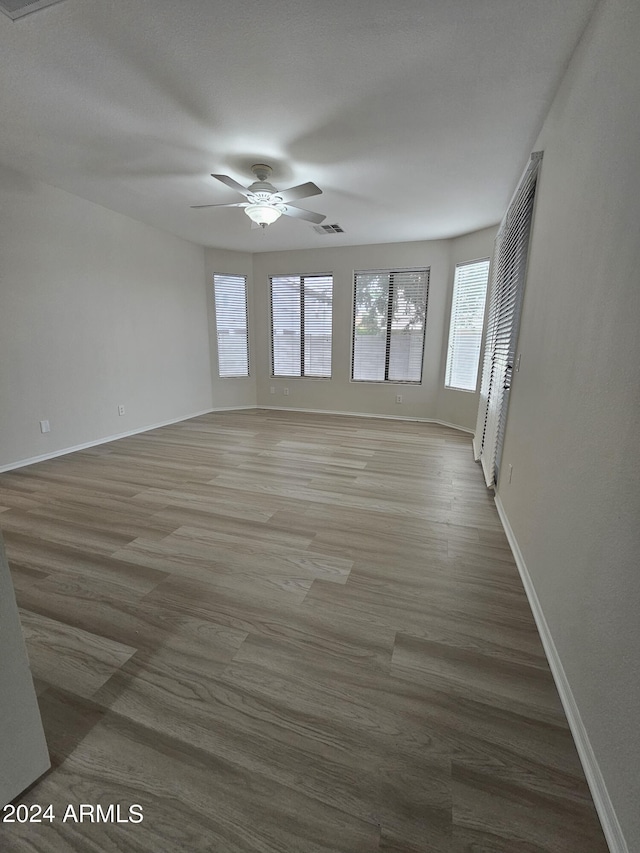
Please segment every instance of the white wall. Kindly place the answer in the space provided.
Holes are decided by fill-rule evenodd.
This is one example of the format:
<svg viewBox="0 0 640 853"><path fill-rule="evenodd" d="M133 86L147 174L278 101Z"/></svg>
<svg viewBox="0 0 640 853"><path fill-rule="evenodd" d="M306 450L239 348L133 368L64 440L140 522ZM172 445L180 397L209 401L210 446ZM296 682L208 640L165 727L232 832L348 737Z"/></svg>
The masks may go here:
<svg viewBox="0 0 640 853"><path fill-rule="evenodd" d="M453 284L456 265L475 260L479 260L492 257L497 228L497 226L465 235L450 241L451 255L451 263L446 300L446 312L444 320L443 346L441 356L441 373L436 413L437 420L474 430L476 425L479 400L479 388L483 354L481 350L477 391L471 392L448 389L444 387Z"/></svg>
<svg viewBox="0 0 640 853"><path fill-rule="evenodd" d="M440 380L443 333L450 265L449 241L426 241L394 244L372 245L254 254L254 274L256 329L256 346L258 357L257 384L258 405L421 418L435 418ZM430 278L423 377L422 386L350 382L351 346L351 327L353 308L353 270L430 266ZM334 285L332 379L275 379L270 376L270 325L269 276L276 274L332 273ZM402 394L403 404L395 404L397 393ZM285 387L289 388L289 396L282 395ZM270 387L275 387L276 393L270 395Z"/></svg>
<svg viewBox="0 0 640 853"><path fill-rule="evenodd" d="M212 399L203 248L162 232L0 166L0 468L34 457L212 408ZM49 419L52 432L40 434L39 420ZM125 416L118 416L118 404L125 405Z"/></svg>
<svg viewBox="0 0 640 853"><path fill-rule="evenodd" d="M255 406L257 397L256 374L255 328L259 322L254 312L253 285L253 258L252 254L219 249L206 249L206 283L209 320L210 361L213 402L213 407L218 409ZM240 275L245 275L247 279L247 292L249 332L249 377L239 378L219 378L213 278L214 273Z"/></svg>
<svg viewBox="0 0 640 853"><path fill-rule="evenodd" d="M638 445L640 430L640 71L640 4L635 0L606 0L599 6L562 83L535 148L544 150L519 343L521 370L514 378L502 463L513 464L513 482L500 484L498 494L517 540L630 851L640 851L640 473Z"/></svg>

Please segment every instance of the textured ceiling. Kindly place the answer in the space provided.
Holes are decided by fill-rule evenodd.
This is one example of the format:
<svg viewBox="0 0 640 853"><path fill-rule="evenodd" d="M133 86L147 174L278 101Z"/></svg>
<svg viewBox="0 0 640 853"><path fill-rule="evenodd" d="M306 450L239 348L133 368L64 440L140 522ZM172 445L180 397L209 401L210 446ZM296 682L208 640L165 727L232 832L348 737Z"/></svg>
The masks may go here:
<svg viewBox="0 0 640 853"><path fill-rule="evenodd" d="M595 0L275 0L171 0L67 0L13 22L0 14L0 162L72 193L203 245L257 251L451 237L493 224L501 218L571 54L594 7ZM241 209L191 210L188 205L242 201L236 193L210 177L211 172L228 174L246 186L253 180L249 166L264 161L275 168L271 180L279 189L312 180L324 190L323 195L296 203L327 215L326 223L340 223L344 235L319 236L309 223L284 217L264 231L253 229Z"/></svg>

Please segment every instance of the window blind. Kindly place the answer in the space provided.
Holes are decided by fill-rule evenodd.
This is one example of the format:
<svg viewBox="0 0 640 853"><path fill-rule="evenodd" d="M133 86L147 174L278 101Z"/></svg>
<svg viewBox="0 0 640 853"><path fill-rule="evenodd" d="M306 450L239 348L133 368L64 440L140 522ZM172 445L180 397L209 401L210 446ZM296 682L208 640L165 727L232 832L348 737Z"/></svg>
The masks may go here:
<svg viewBox="0 0 640 853"><path fill-rule="evenodd" d="M271 276L272 364L272 376L329 378L331 374L332 322L332 294L333 282L331 274L300 276Z"/></svg>
<svg viewBox="0 0 640 853"><path fill-rule="evenodd" d="M243 377L249 375L247 296L247 281L245 276L214 274L214 291L218 360L218 373L220 377Z"/></svg>
<svg viewBox="0 0 640 853"><path fill-rule="evenodd" d="M422 375L429 279L429 269L356 271L354 288L352 376L353 381L421 383Z"/></svg>
<svg viewBox="0 0 640 853"><path fill-rule="evenodd" d="M542 152L534 153L498 231L494 251L484 358L477 425L474 438L474 453L481 462L487 485L491 488L497 483L500 467L520 318L525 282L529 242L532 223L536 188Z"/></svg>
<svg viewBox="0 0 640 853"><path fill-rule="evenodd" d="M489 269L489 259L456 265L455 271L445 377L445 387L459 390L476 391Z"/></svg>

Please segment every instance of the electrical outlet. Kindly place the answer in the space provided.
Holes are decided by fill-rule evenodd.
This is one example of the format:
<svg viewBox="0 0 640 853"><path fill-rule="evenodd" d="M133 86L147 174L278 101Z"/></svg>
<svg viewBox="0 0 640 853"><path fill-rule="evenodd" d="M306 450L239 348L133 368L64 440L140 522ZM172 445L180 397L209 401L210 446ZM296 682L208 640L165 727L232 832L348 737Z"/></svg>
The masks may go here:
<svg viewBox="0 0 640 853"><path fill-rule="evenodd" d="M272 386L270 388L270 394L275 394L276 389L274 388L276 387Z"/></svg>
<svg viewBox="0 0 640 853"><path fill-rule="evenodd" d="M396 402L397 404L401 404L403 400L402 396L401 394L397 394L396 397Z"/></svg>
<svg viewBox="0 0 640 853"><path fill-rule="evenodd" d="M286 386L283 390L284 397L289 395L289 388L287 387Z"/></svg>
<svg viewBox="0 0 640 853"><path fill-rule="evenodd" d="M125 413L125 406L121 404L122 405L118 405L118 414L119 416L123 416Z"/></svg>
<svg viewBox="0 0 640 853"><path fill-rule="evenodd" d="M49 420L42 420L41 419L40 424L41 433L49 433L50 431L50 425Z"/></svg>

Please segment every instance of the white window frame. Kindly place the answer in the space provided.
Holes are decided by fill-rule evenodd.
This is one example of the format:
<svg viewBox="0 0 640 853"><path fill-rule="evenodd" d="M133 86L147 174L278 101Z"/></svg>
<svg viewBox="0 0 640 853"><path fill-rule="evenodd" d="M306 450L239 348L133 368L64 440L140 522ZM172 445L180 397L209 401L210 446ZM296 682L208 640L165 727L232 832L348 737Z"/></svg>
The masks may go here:
<svg viewBox="0 0 640 853"><path fill-rule="evenodd" d="M456 264L453 287L444 386L447 390L455 390L474 394L477 390L478 374L482 344L487 289L490 263L489 257ZM469 377L473 376L473 382L466 383L460 374L466 372ZM468 365L465 371L456 367L466 360ZM469 302L475 299L477 304L470 306ZM464 332L469 333L465 342Z"/></svg>
<svg viewBox="0 0 640 853"><path fill-rule="evenodd" d="M350 381L356 383L396 385L422 385L424 370L424 354L425 350L430 278L430 267L398 268L372 270L354 270L353 303L351 323L351 352ZM416 380L408 379L389 378L389 374L391 351L391 332L393 300L394 293L393 286L393 276L407 273L424 273L426 277L425 299L420 361L420 378ZM385 352L384 379L354 378L355 362L358 277L375 274L386 275L390 277L389 289L387 299L386 343Z"/></svg>
<svg viewBox="0 0 640 853"><path fill-rule="evenodd" d="M250 364L248 310L247 277L242 275L214 273L213 280L213 287L215 314L218 370L218 376L223 379L238 378L247 378L250 374ZM244 368L240 371L231 369L233 358L229 358L222 344L222 334L231 331L231 327L222 329L221 317L223 312L222 303L222 287L232 288L237 287L239 292L236 296L239 312L244 314L244 341L243 354L239 360ZM229 369L224 367L225 363L230 363ZM242 333L237 336L242 339Z"/></svg>
<svg viewBox="0 0 640 853"><path fill-rule="evenodd" d="M333 275L330 271L323 273L287 274L270 275L269 280L270 322L270 377L278 379L294 379L323 380L332 378L333 352ZM300 290L300 372L291 374L287 373L276 373L275 368L276 357L275 350L275 342L276 336L274 326L274 284L283 279L296 280ZM313 279L325 279L329 281L331 298L330 306L328 332L329 342L329 369L327 373L318 373L306 372L309 368L305 366L306 356L305 346L308 335L307 324L311 319L307 320L305 312L305 283Z"/></svg>

